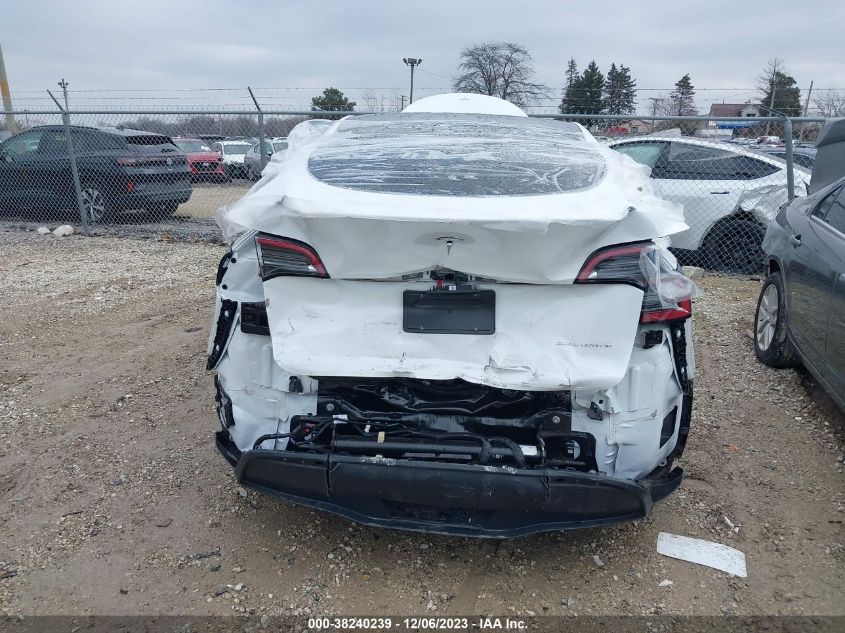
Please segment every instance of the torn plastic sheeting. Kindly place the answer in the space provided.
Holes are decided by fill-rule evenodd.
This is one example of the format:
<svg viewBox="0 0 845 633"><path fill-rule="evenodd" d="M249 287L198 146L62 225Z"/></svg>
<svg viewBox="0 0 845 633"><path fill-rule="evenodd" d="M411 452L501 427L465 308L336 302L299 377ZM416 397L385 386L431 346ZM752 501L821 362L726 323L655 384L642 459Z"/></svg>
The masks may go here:
<svg viewBox="0 0 845 633"><path fill-rule="evenodd" d="M637 329L643 292L629 285L591 285L539 286L479 284L479 288L494 288L496 295L496 332L491 335L439 335L403 332L402 291L420 289L420 284L396 282L379 283L290 277L279 277L264 283L275 360L286 372L315 376L415 377L425 379L461 379L491 387L535 390L602 389L618 384L626 372Z"/></svg>
<svg viewBox="0 0 845 633"><path fill-rule="evenodd" d="M714 542L661 532L659 532L657 543L657 552L666 556L710 567L743 578L747 577L746 561L744 553L732 547Z"/></svg>
<svg viewBox="0 0 845 633"><path fill-rule="evenodd" d="M241 200L218 212L218 221L227 238L248 228L284 235L284 219L368 219L399 222L420 221L478 225L499 230L547 232L550 225L559 224L608 228L633 214L632 209L648 217L655 230L649 235L629 234L626 241L676 233L686 228L680 206L656 197L645 167L595 141L578 125L500 116L427 114L370 115L341 121L319 134L293 134L296 140L278 161L269 163L262 181Z"/></svg>
<svg viewBox="0 0 845 633"><path fill-rule="evenodd" d="M663 246L650 246L643 249L640 256L640 266L648 284L654 291L660 302L661 307L665 309L678 309L680 302L698 297L702 294L696 284L681 271L676 257Z"/></svg>

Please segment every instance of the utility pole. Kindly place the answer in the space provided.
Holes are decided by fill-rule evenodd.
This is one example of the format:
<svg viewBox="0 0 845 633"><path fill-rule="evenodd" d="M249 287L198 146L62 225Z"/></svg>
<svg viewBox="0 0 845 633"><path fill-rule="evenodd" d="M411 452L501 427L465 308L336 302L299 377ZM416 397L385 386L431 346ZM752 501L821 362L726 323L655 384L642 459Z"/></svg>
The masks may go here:
<svg viewBox="0 0 845 633"><path fill-rule="evenodd" d="M64 101L66 110L69 110L68 103L68 93L67 89L69 85L63 77L60 82L59 81L57 85L63 90Z"/></svg>
<svg viewBox="0 0 845 633"><path fill-rule="evenodd" d="M776 79L778 73L774 72L772 80L772 93L769 106L768 108L770 112L774 110L774 104L777 86ZM771 121L767 121L766 126L766 136L770 136L770 129Z"/></svg>
<svg viewBox="0 0 845 633"><path fill-rule="evenodd" d="M414 74L415 67L421 64L423 60L420 58L403 58L403 62L411 68L410 88L409 99L409 105L413 103L413 96Z"/></svg>
<svg viewBox="0 0 845 633"><path fill-rule="evenodd" d="M658 108L658 104L663 100L658 97L650 97L648 101L651 101L651 116L653 117L657 115ZM654 133L656 125L656 121L652 118L651 125L651 132Z"/></svg>
<svg viewBox="0 0 845 633"><path fill-rule="evenodd" d="M808 112L808 108L813 87L814 82L811 81L805 102L802 116L807 118Z"/></svg>
<svg viewBox="0 0 845 633"><path fill-rule="evenodd" d="M11 96L8 83L2 51L0 47L0 94L2 94L2 102L5 113L6 126L7 130L13 134L17 132L13 111Z"/></svg>

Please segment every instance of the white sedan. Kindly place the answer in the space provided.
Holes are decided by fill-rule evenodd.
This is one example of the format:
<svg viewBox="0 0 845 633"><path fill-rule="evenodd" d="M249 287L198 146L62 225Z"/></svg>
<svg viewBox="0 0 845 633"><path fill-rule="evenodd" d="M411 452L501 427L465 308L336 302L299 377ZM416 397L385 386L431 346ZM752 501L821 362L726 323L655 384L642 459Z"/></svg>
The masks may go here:
<svg viewBox="0 0 845 633"><path fill-rule="evenodd" d="M787 201L787 165L783 160L753 150L717 142L675 137L643 137L611 142L610 147L651 168L656 190L665 199L682 204L689 229L672 236L672 246L682 258L699 263L709 268L733 272L751 273L762 269L762 242L766 228L782 204ZM804 195L810 173L795 167L795 195Z"/></svg>

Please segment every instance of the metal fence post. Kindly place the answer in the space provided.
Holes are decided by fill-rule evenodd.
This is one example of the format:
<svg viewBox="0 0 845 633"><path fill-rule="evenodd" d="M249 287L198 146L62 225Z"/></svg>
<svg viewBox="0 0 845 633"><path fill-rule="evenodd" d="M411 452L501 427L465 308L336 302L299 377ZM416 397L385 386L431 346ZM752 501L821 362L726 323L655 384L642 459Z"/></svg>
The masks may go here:
<svg viewBox="0 0 845 633"><path fill-rule="evenodd" d="M81 188L80 178L71 136L70 117L69 112L63 108L52 92L48 90L48 93L62 112L62 117L67 146L68 154L75 191L76 200L81 222L81 232L85 235L89 235L89 222L87 210L84 204Z"/></svg>
<svg viewBox="0 0 845 633"><path fill-rule="evenodd" d="M265 144L264 121L264 117L263 112L250 86L248 90L258 112L258 129L259 147L260 163L262 172L268 161L266 154Z"/></svg>
<svg viewBox="0 0 845 633"><path fill-rule="evenodd" d="M785 160L787 164L787 180L788 200L792 201L795 197L794 163L793 156L793 135L792 122L790 118L786 117L784 121Z"/></svg>

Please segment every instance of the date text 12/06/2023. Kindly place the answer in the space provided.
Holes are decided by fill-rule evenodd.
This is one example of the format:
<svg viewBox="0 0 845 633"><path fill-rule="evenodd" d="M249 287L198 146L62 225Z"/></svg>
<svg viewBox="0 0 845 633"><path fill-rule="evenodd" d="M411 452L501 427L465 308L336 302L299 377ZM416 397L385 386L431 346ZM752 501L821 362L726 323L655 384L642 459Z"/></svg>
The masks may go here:
<svg viewBox="0 0 845 633"><path fill-rule="evenodd" d="M527 622L523 619L504 617L401 617L397 618L385 617L322 617L310 618L307 623L308 630L315 631L351 631L355 630L372 631L388 630L411 631L431 631L464 630L487 631L504 630L519 631L527 629Z"/></svg>

